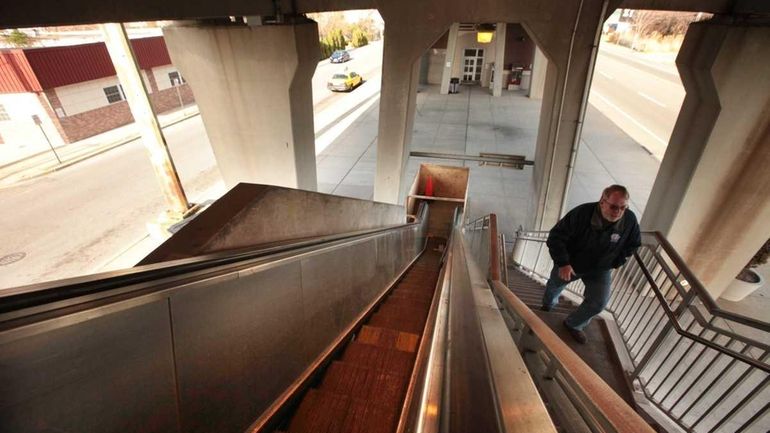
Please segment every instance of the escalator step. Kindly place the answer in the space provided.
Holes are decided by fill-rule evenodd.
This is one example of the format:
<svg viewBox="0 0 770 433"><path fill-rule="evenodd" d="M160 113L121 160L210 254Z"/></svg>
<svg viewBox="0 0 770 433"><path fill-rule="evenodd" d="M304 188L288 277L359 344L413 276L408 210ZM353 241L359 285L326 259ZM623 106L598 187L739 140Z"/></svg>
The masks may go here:
<svg viewBox="0 0 770 433"><path fill-rule="evenodd" d="M288 433L364 433L392 433L396 427L399 405L389 408L379 405L374 402L357 399L334 393L311 389L303 400L289 425Z"/></svg>
<svg viewBox="0 0 770 433"><path fill-rule="evenodd" d="M426 305L428 310L431 302L432 302L432 298L428 298L428 296L416 296L413 294L402 292L395 292L394 290L388 298L388 302L402 302L406 303L417 302L421 305Z"/></svg>
<svg viewBox="0 0 770 433"><path fill-rule="evenodd" d="M388 349L368 344L364 344L357 341L353 341L346 347L341 359L342 361L359 365L365 365L371 368L391 372L402 375L408 374L412 368L414 358L414 354L394 349Z"/></svg>
<svg viewBox="0 0 770 433"><path fill-rule="evenodd" d="M399 375L382 370L378 370L344 362L336 361L329 368L319 389L321 391L351 396L349 397L373 403L380 406L393 407L400 405L409 378L405 375Z"/></svg>
<svg viewBox="0 0 770 433"><path fill-rule="evenodd" d="M362 343L366 344L370 344L386 348L391 348L408 352L416 352L419 339L419 335L411 333L401 332L394 330L364 325L358 335L357 340Z"/></svg>
<svg viewBox="0 0 770 433"><path fill-rule="evenodd" d="M344 422L351 403L350 397L342 395L322 392L312 388L304 397L297 410L290 422L288 431L291 433L302 433L321 432L334 433L343 431Z"/></svg>
<svg viewBox="0 0 770 433"><path fill-rule="evenodd" d="M422 300L406 301L399 299L392 299L388 298L385 303L384 303L379 307L378 312L383 312L397 314L401 314L406 317L418 317L424 320L427 316L429 311L429 302Z"/></svg>
<svg viewBox="0 0 770 433"><path fill-rule="evenodd" d="M358 400L353 400L350 407L349 412L344 424L343 429L344 433L391 433L396 430L396 426L399 407L389 408L383 407L376 405L372 402L366 402Z"/></svg>
<svg viewBox="0 0 770 433"><path fill-rule="evenodd" d="M389 296L383 305L387 305L389 309L390 308L418 308L425 312L426 316L429 310L432 300L415 298L416 299L411 299L400 296Z"/></svg>
<svg viewBox="0 0 770 433"><path fill-rule="evenodd" d="M371 326L385 328L419 335L422 334L424 326L424 317L415 315L410 316L400 312L382 311L382 309L374 314L368 323Z"/></svg>
<svg viewBox="0 0 770 433"><path fill-rule="evenodd" d="M423 290L398 287L392 292L391 296L396 295L403 295L403 297L408 297L425 300L432 300L433 293L429 291Z"/></svg>

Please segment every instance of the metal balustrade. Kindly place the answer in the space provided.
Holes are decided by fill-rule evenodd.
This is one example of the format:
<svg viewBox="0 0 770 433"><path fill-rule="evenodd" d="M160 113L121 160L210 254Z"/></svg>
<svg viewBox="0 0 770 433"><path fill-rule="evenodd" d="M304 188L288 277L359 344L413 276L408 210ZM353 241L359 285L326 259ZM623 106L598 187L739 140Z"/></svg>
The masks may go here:
<svg viewBox="0 0 770 433"><path fill-rule="evenodd" d="M686 432L766 432L770 426L770 365L768 361L770 338L770 323L721 310L702 285L663 236L656 232L643 232L641 246L625 265L613 271L611 297L606 309L613 317L622 337L622 347L618 348L626 353L632 364L627 374L650 403L659 409L673 422ZM512 242L512 264L535 280L545 284L553 265L545 243L549 233L519 230ZM568 284L567 290L582 298L584 287L581 280Z"/></svg>

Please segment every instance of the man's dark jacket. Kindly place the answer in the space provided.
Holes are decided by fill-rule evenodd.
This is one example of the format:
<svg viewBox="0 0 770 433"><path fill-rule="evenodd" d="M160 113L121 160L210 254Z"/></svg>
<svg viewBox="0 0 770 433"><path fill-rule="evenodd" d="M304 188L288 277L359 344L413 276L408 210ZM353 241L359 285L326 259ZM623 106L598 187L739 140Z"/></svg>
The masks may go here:
<svg viewBox="0 0 770 433"><path fill-rule="evenodd" d="M580 205L570 211L551 229L547 242L550 254L555 264L560 267L570 264L577 274L616 268L623 265L641 243L639 226L636 217L632 211L626 210L622 218L614 223L609 223L602 218L598 202L593 202Z"/></svg>

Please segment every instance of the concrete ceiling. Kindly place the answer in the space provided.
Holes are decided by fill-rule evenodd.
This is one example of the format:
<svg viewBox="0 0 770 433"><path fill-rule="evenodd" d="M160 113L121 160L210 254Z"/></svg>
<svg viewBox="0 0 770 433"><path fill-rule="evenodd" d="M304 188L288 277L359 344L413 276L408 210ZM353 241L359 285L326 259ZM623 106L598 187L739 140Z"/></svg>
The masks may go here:
<svg viewBox="0 0 770 433"><path fill-rule="evenodd" d="M273 0L55 0L5 0L0 3L0 29L26 27L113 22L196 19L229 16L260 15L272 16L274 12ZM620 7L640 9L695 11L725 14L756 13L770 14L770 1L764 0L622 0ZM279 0L283 13L292 11L294 3L300 12L313 12L358 9L377 9L377 0ZM389 0L410 3L418 0Z"/></svg>

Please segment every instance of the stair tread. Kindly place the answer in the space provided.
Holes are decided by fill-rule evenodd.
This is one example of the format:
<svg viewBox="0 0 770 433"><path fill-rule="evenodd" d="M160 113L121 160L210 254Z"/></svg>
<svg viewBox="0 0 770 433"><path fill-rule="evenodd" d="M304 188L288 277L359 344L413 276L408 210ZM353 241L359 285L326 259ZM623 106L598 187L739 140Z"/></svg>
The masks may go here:
<svg viewBox="0 0 770 433"><path fill-rule="evenodd" d="M362 343L358 341L353 341L346 347L340 361L369 366L376 369L399 373L411 371L414 359L413 353Z"/></svg>
<svg viewBox="0 0 770 433"><path fill-rule="evenodd" d="M416 352L419 339L419 335L390 329L364 325L358 335L357 340L363 343L375 345L388 348L393 348L408 352Z"/></svg>
<svg viewBox="0 0 770 433"><path fill-rule="evenodd" d="M319 390L348 396L352 398L372 402L378 405L386 407L398 406L403 398L409 375L405 374L398 374L384 370L371 368L346 362L334 361L327 371Z"/></svg>

